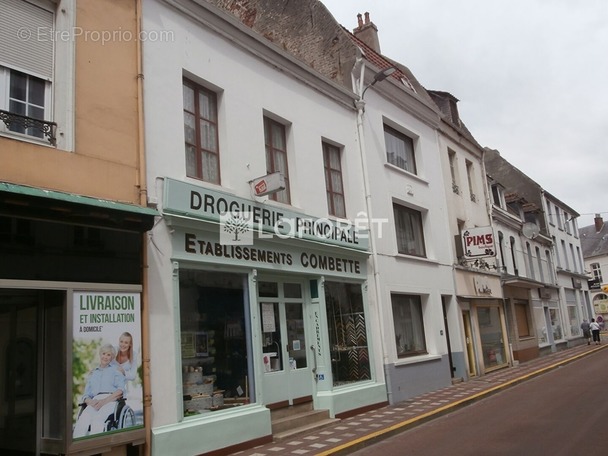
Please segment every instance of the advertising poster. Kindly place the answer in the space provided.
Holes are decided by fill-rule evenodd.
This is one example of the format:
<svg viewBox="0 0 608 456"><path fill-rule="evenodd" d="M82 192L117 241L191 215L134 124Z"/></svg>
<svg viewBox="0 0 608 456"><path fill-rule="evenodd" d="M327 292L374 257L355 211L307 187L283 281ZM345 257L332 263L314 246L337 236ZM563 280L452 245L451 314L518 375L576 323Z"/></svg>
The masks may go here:
<svg viewBox="0 0 608 456"><path fill-rule="evenodd" d="M72 365L73 387L72 395L73 411L73 436L74 440L143 427L143 397L141 359L141 328L140 293L104 292L75 292L73 307L73 356Z"/></svg>

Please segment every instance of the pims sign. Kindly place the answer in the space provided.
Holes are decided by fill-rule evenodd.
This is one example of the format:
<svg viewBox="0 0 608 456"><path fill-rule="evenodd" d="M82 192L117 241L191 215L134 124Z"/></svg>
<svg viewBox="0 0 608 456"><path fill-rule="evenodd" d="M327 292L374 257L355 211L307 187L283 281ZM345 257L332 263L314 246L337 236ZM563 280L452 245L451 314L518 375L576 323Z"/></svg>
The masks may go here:
<svg viewBox="0 0 608 456"><path fill-rule="evenodd" d="M472 228L465 230L462 234L463 251L466 258L492 257L496 255L494 236L494 234L491 226L484 227Z"/></svg>

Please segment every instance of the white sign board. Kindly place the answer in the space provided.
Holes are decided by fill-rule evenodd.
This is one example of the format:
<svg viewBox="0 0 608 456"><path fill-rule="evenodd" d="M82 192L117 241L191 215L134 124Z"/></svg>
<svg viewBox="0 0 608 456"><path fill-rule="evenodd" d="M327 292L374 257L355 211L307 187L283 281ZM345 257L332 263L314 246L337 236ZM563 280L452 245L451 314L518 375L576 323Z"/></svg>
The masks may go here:
<svg viewBox="0 0 608 456"><path fill-rule="evenodd" d="M466 229L462 234L462 239L464 255L467 258L492 257L496 255L494 238L494 234L491 226Z"/></svg>

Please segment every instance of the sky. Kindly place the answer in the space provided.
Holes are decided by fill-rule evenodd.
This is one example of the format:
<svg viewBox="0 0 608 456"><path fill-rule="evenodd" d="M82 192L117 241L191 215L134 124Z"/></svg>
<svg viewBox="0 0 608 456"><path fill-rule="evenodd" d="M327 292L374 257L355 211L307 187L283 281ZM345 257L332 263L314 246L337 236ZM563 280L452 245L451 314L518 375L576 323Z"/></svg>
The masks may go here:
<svg viewBox="0 0 608 456"><path fill-rule="evenodd" d="M340 24L351 31L357 26L357 13L370 12L370 19L377 27L382 54L407 66L426 89L448 91L459 100L458 107L461 118L478 142L483 146L498 150L503 157L557 198L580 214L577 222L579 227L591 225L597 212L608 221L608 0L321 0Z"/></svg>

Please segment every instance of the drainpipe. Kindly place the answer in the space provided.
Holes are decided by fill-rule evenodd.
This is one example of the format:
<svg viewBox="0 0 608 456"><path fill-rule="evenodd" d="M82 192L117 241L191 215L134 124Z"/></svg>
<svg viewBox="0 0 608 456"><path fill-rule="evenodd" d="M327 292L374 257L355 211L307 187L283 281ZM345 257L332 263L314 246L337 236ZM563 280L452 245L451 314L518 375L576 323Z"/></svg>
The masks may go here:
<svg viewBox="0 0 608 456"><path fill-rule="evenodd" d="M388 355L386 351L384 339L384 323L381 310L381 297L379 272L376 243L375 234L373 230L373 225L371 195L368 171L366 161L366 152L363 123L363 116L365 107L365 103L363 99L363 94L368 87L364 87L364 81L365 65L361 57L357 57L355 69L359 68L360 72L359 79L356 86L358 98L354 103L357 113L357 131L363 179L363 185L365 196L365 204L367 215L367 224L368 222L373 275L376 305L380 327L380 338L383 360L384 371L387 388L387 398L389 403L392 403L392 389L390 385L390 376L387 372L388 366Z"/></svg>
<svg viewBox="0 0 608 456"><path fill-rule="evenodd" d="M152 402L150 384L149 328L149 308L147 286L148 256L147 254L148 240L147 234L142 234L142 291L141 310L142 342L143 404L145 433L144 454L147 456L151 455L151 406ZM144 123L143 80L143 65L142 42L137 38L136 44L137 78L138 156L137 187L139 191L139 202L141 206L147 207L147 198ZM135 0L136 14L136 26L138 34L143 30L142 15L142 0Z"/></svg>

